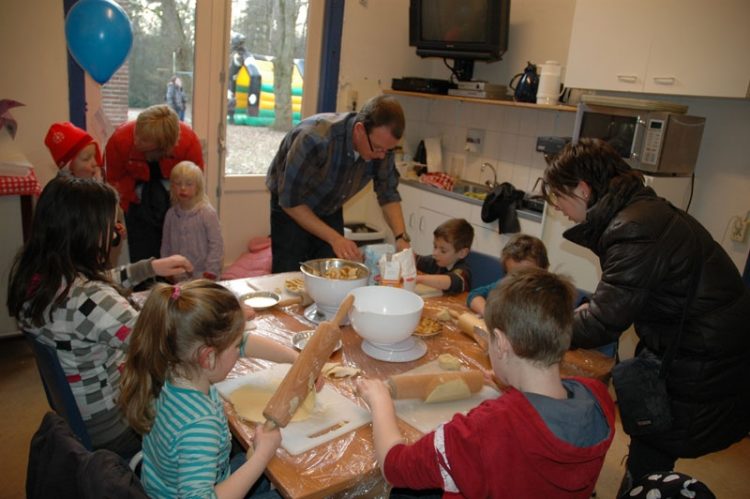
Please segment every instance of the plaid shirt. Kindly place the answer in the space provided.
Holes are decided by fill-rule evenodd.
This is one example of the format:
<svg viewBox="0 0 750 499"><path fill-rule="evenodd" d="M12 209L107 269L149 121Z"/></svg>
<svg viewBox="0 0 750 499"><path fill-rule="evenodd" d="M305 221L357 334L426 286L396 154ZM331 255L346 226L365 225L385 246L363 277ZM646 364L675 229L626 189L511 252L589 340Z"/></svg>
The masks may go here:
<svg viewBox="0 0 750 499"><path fill-rule="evenodd" d="M32 326L23 308L19 322L23 329L45 344L55 347L60 361L94 446L100 446L116 438L126 430L127 426L116 404L119 388L120 373L129 341L131 331L137 318L137 312L125 298L110 284L99 281L90 281L80 276L73 282L67 299L62 307L57 307L52 313L52 320L39 327ZM154 275L148 259L111 271L110 278L129 288ZM45 319L49 317L51 304L44 312Z"/></svg>
<svg viewBox="0 0 750 499"><path fill-rule="evenodd" d="M370 180L374 180L374 188L380 205L401 201L397 190L398 175L392 154L387 154L384 159L367 161L354 152L352 136L356 113L342 114L321 114L313 116L303 121L285 136L267 173L266 184L271 193L277 195L280 207L289 208L304 204L319 216L330 215L341 209L344 203L365 187Z"/></svg>

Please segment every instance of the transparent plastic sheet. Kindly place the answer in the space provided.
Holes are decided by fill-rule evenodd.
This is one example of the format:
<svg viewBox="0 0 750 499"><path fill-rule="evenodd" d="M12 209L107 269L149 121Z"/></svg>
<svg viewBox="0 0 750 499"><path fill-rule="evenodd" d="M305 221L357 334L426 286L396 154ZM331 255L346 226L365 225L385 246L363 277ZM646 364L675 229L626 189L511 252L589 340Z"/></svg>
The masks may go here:
<svg viewBox="0 0 750 499"><path fill-rule="evenodd" d="M344 498L367 497L388 497L390 488L383 479L376 461L370 424L298 455L291 455L282 448L277 451L276 458L269 465L269 475L281 494L287 497L335 497ZM251 333L271 338L283 344L291 346L291 339L294 333L307 329L313 329L317 326L302 316L303 308L297 305L281 310L259 313L254 320L257 328ZM255 423L245 421L238 417L231 404L225 401L225 408L234 434L246 448L252 441ZM240 359L228 377L236 377L271 366L269 362L250 359ZM326 383L341 394L365 407L355 394L355 385L353 379L328 379ZM350 335L357 335L348 327L344 327L345 349ZM331 361L343 362L340 350L333 355ZM419 434L407 427L403 432L416 438Z"/></svg>
<svg viewBox="0 0 750 499"><path fill-rule="evenodd" d="M376 460L370 424L356 430L296 456L288 454L282 447L268 467L270 477L281 494L287 497L329 497L344 498L367 497L388 497L390 489L382 476ZM443 311L453 312L451 320L442 321L442 330L434 335L420 338L427 346L427 352L422 358L409 362L385 362L371 358L361 350L362 340L350 326L342 327L343 348L332 355L331 361L362 369L364 376L381 379L408 371L437 358L440 354L449 353L458 358L469 368L490 369L489 359L485 351L470 336L459 329L455 316L468 312L465 304L466 294L426 298L423 315L434 319L447 316ZM294 305L282 309L276 308L258 313L254 321L257 328L251 333L266 336L290 347L294 333L318 326L303 316L305 307ZM567 353L561 367L563 375L583 375L606 380L613 361L597 352L578 350ZM251 444L255 425L238 417L230 403L226 402L225 407L232 431L245 447ZM335 390L361 406L366 407L355 393L355 381L351 378L325 380ZM228 377L236 377L271 366L268 362L241 358ZM401 431L407 441L412 442L421 437L421 433L407 424L399 421Z"/></svg>

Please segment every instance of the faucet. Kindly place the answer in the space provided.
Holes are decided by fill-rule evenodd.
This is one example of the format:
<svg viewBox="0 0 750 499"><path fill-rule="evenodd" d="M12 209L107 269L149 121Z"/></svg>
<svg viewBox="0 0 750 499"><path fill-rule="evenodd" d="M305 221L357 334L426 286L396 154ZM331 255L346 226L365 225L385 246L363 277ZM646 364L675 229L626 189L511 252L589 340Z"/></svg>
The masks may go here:
<svg viewBox="0 0 750 499"><path fill-rule="evenodd" d="M496 170L494 166L488 162L484 162L481 167L480 172L484 172L486 168L490 168L492 170L493 176L493 180L491 183L489 180L485 181L485 185L492 189L498 185L497 178L497 174Z"/></svg>

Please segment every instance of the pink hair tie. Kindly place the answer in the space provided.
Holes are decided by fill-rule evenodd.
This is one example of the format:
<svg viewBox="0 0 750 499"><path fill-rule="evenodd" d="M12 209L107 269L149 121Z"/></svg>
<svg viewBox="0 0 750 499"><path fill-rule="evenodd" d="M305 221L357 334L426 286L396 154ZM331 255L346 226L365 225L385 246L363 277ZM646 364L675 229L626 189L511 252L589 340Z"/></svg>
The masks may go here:
<svg viewBox="0 0 750 499"><path fill-rule="evenodd" d="M179 299L181 292L179 285L174 285L173 291L171 295L171 299L177 301L175 300Z"/></svg>

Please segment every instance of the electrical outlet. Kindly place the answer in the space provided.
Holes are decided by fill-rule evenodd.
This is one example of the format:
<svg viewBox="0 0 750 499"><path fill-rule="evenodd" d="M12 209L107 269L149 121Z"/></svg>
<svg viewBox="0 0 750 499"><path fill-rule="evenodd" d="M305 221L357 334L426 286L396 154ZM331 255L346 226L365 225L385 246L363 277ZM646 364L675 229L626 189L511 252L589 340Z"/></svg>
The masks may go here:
<svg viewBox="0 0 750 499"><path fill-rule="evenodd" d="M735 216L730 222L730 236L731 240L738 242L744 242L747 232L748 224L750 224L750 216L744 219L740 216Z"/></svg>
<svg viewBox="0 0 750 499"><path fill-rule="evenodd" d="M479 154L482 150L482 144L484 140L484 130L480 129L469 129L467 132L465 144L465 151L471 153Z"/></svg>

